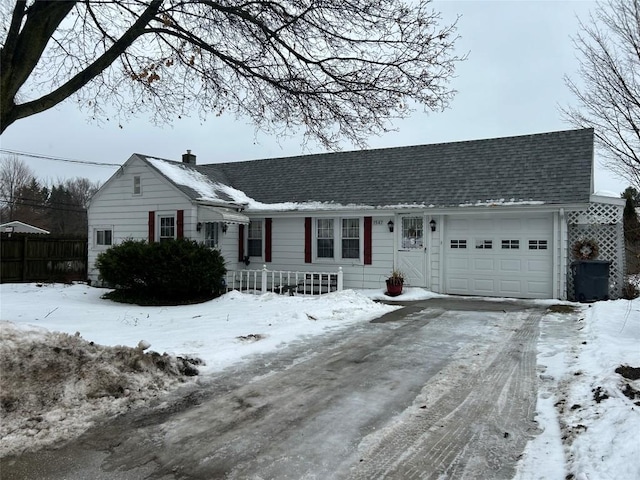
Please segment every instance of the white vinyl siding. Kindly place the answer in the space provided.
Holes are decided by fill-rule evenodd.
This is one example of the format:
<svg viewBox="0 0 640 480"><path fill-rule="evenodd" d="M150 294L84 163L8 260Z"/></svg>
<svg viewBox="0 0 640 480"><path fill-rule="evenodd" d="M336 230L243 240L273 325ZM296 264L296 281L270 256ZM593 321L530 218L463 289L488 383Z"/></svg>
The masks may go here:
<svg viewBox="0 0 640 480"><path fill-rule="evenodd" d="M364 217L372 213L363 210L362 212L351 212L343 218L357 218L360 223L360 259L344 259L338 256L338 246L336 246L336 259L319 259L315 256L316 240L315 233L317 217L313 218L312 225L312 239L313 263L304 263L304 216L294 213L273 216L272 231L272 262L266 266L270 270L329 272L337 272L338 268L342 268L345 280L344 288L364 289L375 288L384 288L384 279L393 268L394 256L394 234L389 232L387 223L392 217L387 214L373 217L372 228L372 265L363 265L364 233ZM237 255L237 239L231 233L236 226L231 225L228 233L222 236L225 241L230 235L236 243L230 243ZM342 219L334 218L334 227L341 226ZM338 231L334 238L338 239L341 232ZM253 261L250 268L254 265Z"/></svg>
<svg viewBox="0 0 640 480"><path fill-rule="evenodd" d="M185 195L158 173L133 156L120 170L118 174L112 176L92 198L88 210L88 232L94 232L107 226L114 226L112 232L112 244L116 245L126 239L148 240L149 230L148 224L149 212L155 212L155 240L159 241L159 215L176 215L177 210L184 210L184 229L185 237L196 238L195 223L197 209ZM88 276L91 281L98 281L99 272L95 268L95 260L98 254L104 250L105 246L98 246L91 242L88 251ZM138 196L132 195L133 176L140 176L144 194ZM237 239L231 251L235 253L230 258L237 256Z"/></svg>

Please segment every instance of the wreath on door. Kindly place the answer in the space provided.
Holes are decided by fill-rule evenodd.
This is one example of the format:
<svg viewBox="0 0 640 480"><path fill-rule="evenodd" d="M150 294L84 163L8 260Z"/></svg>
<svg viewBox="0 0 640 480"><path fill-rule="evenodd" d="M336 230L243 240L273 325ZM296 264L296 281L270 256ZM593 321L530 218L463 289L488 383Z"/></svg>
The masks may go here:
<svg viewBox="0 0 640 480"><path fill-rule="evenodd" d="M591 239L587 239L585 240L579 240L575 242L573 246L572 251L574 258L581 260L592 260L598 257L599 249L597 242Z"/></svg>

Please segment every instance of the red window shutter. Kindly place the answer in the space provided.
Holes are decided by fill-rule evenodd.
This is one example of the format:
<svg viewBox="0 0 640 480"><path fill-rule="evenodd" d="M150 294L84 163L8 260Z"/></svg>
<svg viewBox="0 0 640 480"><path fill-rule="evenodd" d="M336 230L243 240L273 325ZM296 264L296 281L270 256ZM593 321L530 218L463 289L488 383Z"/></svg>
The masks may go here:
<svg viewBox="0 0 640 480"><path fill-rule="evenodd" d="M305 232L304 249L305 263L312 263L312 217L305 217Z"/></svg>
<svg viewBox="0 0 640 480"><path fill-rule="evenodd" d="M372 265L372 217L364 217L364 265Z"/></svg>
<svg viewBox="0 0 640 480"><path fill-rule="evenodd" d="M272 262L272 218L265 218L265 262Z"/></svg>
<svg viewBox="0 0 640 480"><path fill-rule="evenodd" d="M177 210L177 230L176 234L178 239L184 238L184 210Z"/></svg>
<svg viewBox="0 0 640 480"><path fill-rule="evenodd" d="M246 227L242 224L239 224L238 235L238 261L242 262L244 259L244 227Z"/></svg>
<svg viewBox="0 0 640 480"><path fill-rule="evenodd" d="M148 242L152 244L155 240L155 211L149 211L148 214Z"/></svg>

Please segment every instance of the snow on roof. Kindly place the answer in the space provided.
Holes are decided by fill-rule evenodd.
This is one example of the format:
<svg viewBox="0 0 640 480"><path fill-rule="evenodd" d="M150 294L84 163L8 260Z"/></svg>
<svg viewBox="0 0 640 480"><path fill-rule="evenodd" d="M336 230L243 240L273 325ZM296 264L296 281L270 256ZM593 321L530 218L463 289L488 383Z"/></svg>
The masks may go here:
<svg viewBox="0 0 640 480"><path fill-rule="evenodd" d="M530 201L522 200L518 200L514 199L506 200L503 197L502 199L490 200L478 201L474 203L464 203L459 205L460 207L481 206L486 206L509 205L543 205L546 203L542 201L538 201L528 200Z"/></svg>
<svg viewBox="0 0 640 480"><path fill-rule="evenodd" d="M205 175L194 169L180 163L147 156L148 161L174 183L190 188L200 195L196 200L205 201L225 201L229 197L233 203L245 206L248 210L257 211L305 211L363 209L372 209L377 208L369 205L351 204L344 205L340 203L315 201L299 202L262 203L249 196L244 192L229 185L214 181ZM517 200L513 198L507 200L503 198L492 200L479 200L475 202L459 204L460 207L471 207L504 205L544 205L544 201ZM380 207L384 209L413 208L436 208L433 204L427 205L423 203L414 203L412 204L391 204Z"/></svg>
<svg viewBox="0 0 640 480"><path fill-rule="evenodd" d="M203 199L210 200L221 200L216 192L219 188L219 184L213 182L204 175L193 169L186 167L181 164L167 161L157 158L147 157L148 161L156 168L174 183L188 187L200 194Z"/></svg>
<svg viewBox="0 0 640 480"><path fill-rule="evenodd" d="M257 201L242 191L225 184L214 181L196 170L179 163L152 157L146 157L151 164L174 183L190 188L200 195L196 200L207 201L216 201L222 200L220 193L228 196L235 203L246 206L250 210L290 211L303 210L327 210L361 208L363 207L358 205L343 205L330 202L287 202L270 204Z"/></svg>

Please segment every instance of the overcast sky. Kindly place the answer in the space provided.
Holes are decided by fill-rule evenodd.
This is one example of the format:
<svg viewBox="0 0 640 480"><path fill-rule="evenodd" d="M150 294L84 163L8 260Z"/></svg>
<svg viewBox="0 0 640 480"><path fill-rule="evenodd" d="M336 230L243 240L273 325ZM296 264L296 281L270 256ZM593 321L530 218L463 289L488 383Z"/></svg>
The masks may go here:
<svg viewBox="0 0 640 480"><path fill-rule="evenodd" d="M468 61L459 64L453 86L459 92L446 112L425 114L421 110L408 119L394 124L397 131L368 139L370 148L390 147L500 137L570 129L570 125L562 121L558 107L574 101L563 80L564 73L576 77L577 64L576 53L570 37L578 31L578 17L585 20L596 2L578 1L476 1L435 1L434 7L442 12L444 22L450 21L460 14L457 49L460 54L469 53ZM259 133L255 136L253 127L246 120L227 115L202 122L197 118L184 118L171 125L156 127L143 116L118 127L117 122L107 122L101 125L89 122L87 114L77 110L71 100L56 108L16 122L0 138L0 148L57 157L102 163L123 164L133 152L177 160L189 148L195 153L199 164L277 157L322 152L320 147L313 145L302 151L300 135L289 138L275 138ZM102 183L118 169L112 166L90 166L21 156L41 181L50 182L82 176ZM628 184L597 164L595 179L595 191L622 192ZM352 145L344 143L343 150L355 149Z"/></svg>

